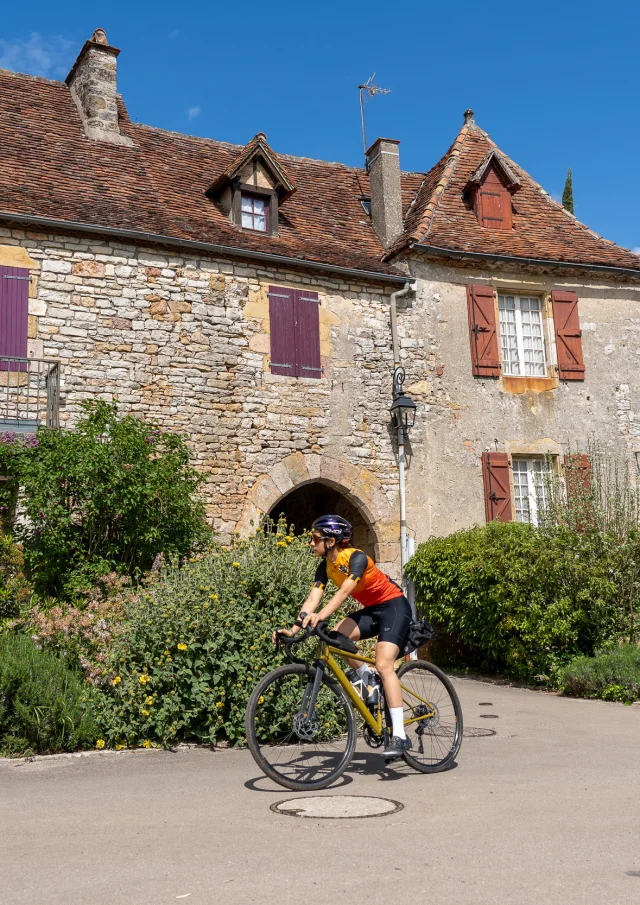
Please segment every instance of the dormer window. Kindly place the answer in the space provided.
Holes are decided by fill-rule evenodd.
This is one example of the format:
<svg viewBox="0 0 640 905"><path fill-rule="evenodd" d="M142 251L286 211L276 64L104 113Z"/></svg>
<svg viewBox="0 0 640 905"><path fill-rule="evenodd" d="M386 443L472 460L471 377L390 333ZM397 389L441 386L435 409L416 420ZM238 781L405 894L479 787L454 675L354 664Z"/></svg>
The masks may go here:
<svg viewBox="0 0 640 905"><path fill-rule="evenodd" d="M248 229L263 232L268 232L268 203L265 198L243 192L241 192L241 225L243 229Z"/></svg>
<svg viewBox="0 0 640 905"><path fill-rule="evenodd" d="M295 184L269 146L263 133L258 133L246 147L229 163L227 167L216 179L206 192L207 196L218 203L233 223L242 230L278 235L279 209L296 190Z"/></svg>
<svg viewBox="0 0 640 905"><path fill-rule="evenodd" d="M492 150L470 178L466 188L478 220L483 227L498 230L511 230L513 226L511 197L520 187L520 182L498 151Z"/></svg>

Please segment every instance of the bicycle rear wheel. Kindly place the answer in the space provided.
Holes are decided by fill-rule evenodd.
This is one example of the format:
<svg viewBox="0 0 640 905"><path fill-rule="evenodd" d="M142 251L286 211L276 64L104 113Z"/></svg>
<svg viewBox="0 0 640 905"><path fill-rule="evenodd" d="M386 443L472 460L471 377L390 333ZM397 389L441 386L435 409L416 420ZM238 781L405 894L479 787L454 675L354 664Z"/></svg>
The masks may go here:
<svg viewBox="0 0 640 905"><path fill-rule="evenodd" d="M353 707L339 684L324 674L318 692L315 708L310 713L307 704L317 669L311 665L293 664L279 667L265 677L255 688L248 702L245 719L245 727L248 746L257 764L264 773L280 785L296 791L303 791L326 788L340 777L350 762L356 743L356 723Z"/></svg>
<svg viewBox="0 0 640 905"><path fill-rule="evenodd" d="M429 773L441 772L451 767L461 746L463 731L463 723L461 706L456 692L447 676L433 664L425 661L408 661L399 668L398 675L402 688L405 730L412 743L411 751L404 754L404 761L420 772Z"/></svg>

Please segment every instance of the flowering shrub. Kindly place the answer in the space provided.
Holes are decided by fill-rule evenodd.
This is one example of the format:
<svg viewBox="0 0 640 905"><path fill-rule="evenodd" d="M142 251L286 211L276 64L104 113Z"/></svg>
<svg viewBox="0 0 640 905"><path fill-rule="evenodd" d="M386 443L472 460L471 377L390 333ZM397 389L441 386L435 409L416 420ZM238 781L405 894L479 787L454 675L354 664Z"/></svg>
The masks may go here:
<svg viewBox="0 0 640 905"><path fill-rule="evenodd" d="M561 686L566 694L578 696L630 703L640 698L640 647L636 644L623 644L600 652L594 657L580 657L573 660L561 671Z"/></svg>
<svg viewBox="0 0 640 905"><path fill-rule="evenodd" d="M237 743L243 741L243 721L247 698L259 678L283 660L282 653L276 654L270 638L274 628L291 625L311 587L316 565L308 550L308 538L290 535L283 523L258 532L247 541L239 540L230 549L219 546L179 567L170 562L142 592L125 600L123 630L114 637L98 697L104 740L115 747L143 744L167 745L181 739Z"/></svg>
<svg viewBox="0 0 640 905"><path fill-rule="evenodd" d="M195 494L201 478L189 464L189 451L184 440L134 416L117 417L117 406L96 400L85 404L85 414L74 430L39 429L37 437L24 439L4 433L0 438L0 474L12 476L0 488L0 513L10 517L19 487L25 516L16 523L15 534L23 542L26 566L38 593L71 598L77 590L92 586L98 576L114 571L137 577L150 568L158 553L183 556L208 537L202 503Z"/></svg>

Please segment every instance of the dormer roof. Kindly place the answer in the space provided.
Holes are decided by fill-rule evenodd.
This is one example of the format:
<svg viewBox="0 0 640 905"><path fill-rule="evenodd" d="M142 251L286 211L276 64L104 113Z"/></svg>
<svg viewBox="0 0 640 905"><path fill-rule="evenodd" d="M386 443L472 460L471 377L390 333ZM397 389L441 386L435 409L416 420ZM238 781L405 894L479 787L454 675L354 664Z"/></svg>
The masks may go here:
<svg viewBox="0 0 640 905"><path fill-rule="evenodd" d="M488 171L492 167L499 173L506 188L513 194L520 188L521 184L519 179L510 168L504 155L496 148L491 148L481 163L468 179L467 188L473 188L480 185Z"/></svg>
<svg viewBox="0 0 640 905"><path fill-rule="evenodd" d="M273 179L275 188L282 203L296 191L296 183L282 165L268 143L266 135L262 132L258 132L215 180L208 189L206 194L211 197L219 195L228 185L232 183L253 160L260 160Z"/></svg>

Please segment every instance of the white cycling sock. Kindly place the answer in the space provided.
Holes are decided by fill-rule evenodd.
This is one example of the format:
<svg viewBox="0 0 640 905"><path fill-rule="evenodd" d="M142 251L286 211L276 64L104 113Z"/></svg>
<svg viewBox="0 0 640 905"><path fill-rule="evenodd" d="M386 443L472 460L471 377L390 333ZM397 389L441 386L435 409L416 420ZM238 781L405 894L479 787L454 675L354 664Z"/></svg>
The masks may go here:
<svg viewBox="0 0 640 905"><path fill-rule="evenodd" d="M403 707L398 707L394 708L389 708L389 712L391 716L392 724L392 735L401 739L405 739L406 735L404 727L403 711Z"/></svg>
<svg viewBox="0 0 640 905"><path fill-rule="evenodd" d="M355 669L356 674L359 678L364 680L370 671L366 663L359 667L356 671Z"/></svg>

